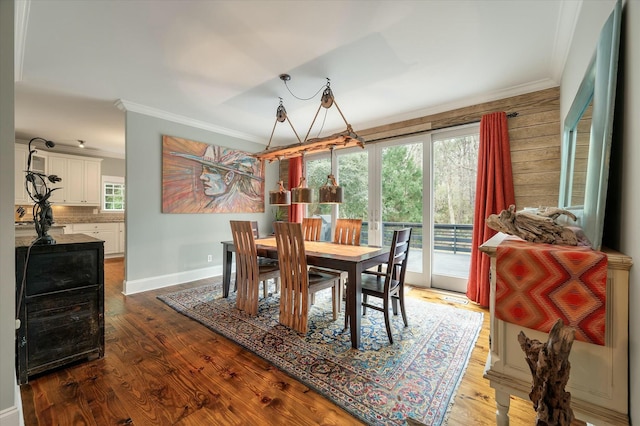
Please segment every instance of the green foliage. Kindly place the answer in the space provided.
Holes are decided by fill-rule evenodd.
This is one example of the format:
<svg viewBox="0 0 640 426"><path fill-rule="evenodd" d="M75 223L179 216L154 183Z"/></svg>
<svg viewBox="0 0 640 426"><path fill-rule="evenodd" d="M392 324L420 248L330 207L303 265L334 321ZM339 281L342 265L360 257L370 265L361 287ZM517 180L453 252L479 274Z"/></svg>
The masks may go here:
<svg viewBox="0 0 640 426"><path fill-rule="evenodd" d="M434 196L433 205L433 211L434 223L467 224L472 224L475 204L475 192L479 143L479 135L472 135L435 141L433 145L433 160L434 164L433 179Z"/></svg>
<svg viewBox="0 0 640 426"><path fill-rule="evenodd" d="M384 149L382 156L382 218L383 222L422 222L423 187L423 169L422 165L423 149L423 144L417 142L416 144L395 146Z"/></svg>
<svg viewBox="0 0 640 426"><path fill-rule="evenodd" d="M273 220L276 221L281 221L285 219L286 213L285 209L281 207L273 207Z"/></svg>
<svg viewBox="0 0 640 426"><path fill-rule="evenodd" d="M344 195L344 203L340 205L339 214L340 218L359 219L366 221L368 217L368 157L366 152L360 151L354 153L338 156L339 184L342 186Z"/></svg>
<svg viewBox="0 0 640 426"><path fill-rule="evenodd" d="M472 224L473 214L475 200L475 185L479 139L478 134L435 141L433 145L433 215L435 223ZM429 188L423 188L423 143L385 147L382 151L382 221L387 222L405 222L423 223L423 197L429 195ZM338 161L338 174L337 179L344 192L344 203L339 206L339 217L368 220L368 189L369 175L367 151L357 151L335 156L333 161ZM331 162L329 158L306 160L307 186L316 189L325 184L331 167ZM319 205L317 201L308 208L308 215L331 214L331 205Z"/></svg>
<svg viewBox="0 0 640 426"><path fill-rule="evenodd" d="M315 198L314 202L308 206L308 216L331 214L331 206L319 204L317 198L318 188L326 183L328 174L330 173L331 164L329 158L321 158L323 159L312 160L308 160L305 165L307 177L307 183L308 187L313 188L315 193Z"/></svg>

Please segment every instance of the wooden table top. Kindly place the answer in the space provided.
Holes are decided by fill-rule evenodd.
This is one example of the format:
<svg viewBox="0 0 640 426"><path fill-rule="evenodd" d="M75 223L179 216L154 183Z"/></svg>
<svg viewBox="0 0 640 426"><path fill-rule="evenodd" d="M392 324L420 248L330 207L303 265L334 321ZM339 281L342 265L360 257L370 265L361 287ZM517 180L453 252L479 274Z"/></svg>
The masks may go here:
<svg viewBox="0 0 640 426"><path fill-rule="evenodd" d="M356 257L379 251L381 247L363 246L358 246L339 244L323 241L305 241L304 244L306 252L328 254L349 257ZM265 238L256 239L255 242L257 246L263 246L275 248L277 244L274 236Z"/></svg>

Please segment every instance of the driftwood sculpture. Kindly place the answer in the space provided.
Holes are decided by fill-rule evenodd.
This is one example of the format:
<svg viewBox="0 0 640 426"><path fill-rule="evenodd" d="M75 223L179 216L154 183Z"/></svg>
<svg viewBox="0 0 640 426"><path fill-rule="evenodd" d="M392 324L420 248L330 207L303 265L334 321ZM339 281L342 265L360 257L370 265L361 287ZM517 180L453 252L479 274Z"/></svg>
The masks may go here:
<svg viewBox="0 0 640 426"><path fill-rule="evenodd" d="M521 331L518 336L519 343L526 356L526 360L533 376L532 389L529 396L537 413L536 426L569 426L574 419L574 415L571 406L571 394L565 391L565 387L569 379L570 368L569 355L576 331L571 327L565 327L561 319L558 319L550 331L547 343L542 343L537 340L530 339Z"/></svg>
<svg viewBox="0 0 640 426"><path fill-rule="evenodd" d="M507 210L503 210L499 215L493 214L486 219L486 223L488 227L497 231L517 236L527 241L538 243L574 245L590 245L583 235L579 235L579 228L569 227L558 224L555 220L561 215L566 215L575 221L577 217L569 211L557 208L541 208L535 212L527 211L518 211L517 213L513 204Z"/></svg>

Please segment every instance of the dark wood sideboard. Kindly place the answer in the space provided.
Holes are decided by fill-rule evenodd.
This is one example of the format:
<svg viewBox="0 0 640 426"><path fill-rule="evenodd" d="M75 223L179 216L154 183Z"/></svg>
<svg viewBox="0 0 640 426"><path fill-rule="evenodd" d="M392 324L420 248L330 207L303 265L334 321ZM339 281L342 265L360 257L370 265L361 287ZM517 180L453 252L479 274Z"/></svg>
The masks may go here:
<svg viewBox="0 0 640 426"><path fill-rule="evenodd" d="M56 245L34 245L29 249L33 237L16 237L16 316L20 321L20 326L16 331L16 367L19 384L27 383L30 377L80 360L104 357L104 241L83 234L55 235ZM23 280L26 262L26 280Z"/></svg>

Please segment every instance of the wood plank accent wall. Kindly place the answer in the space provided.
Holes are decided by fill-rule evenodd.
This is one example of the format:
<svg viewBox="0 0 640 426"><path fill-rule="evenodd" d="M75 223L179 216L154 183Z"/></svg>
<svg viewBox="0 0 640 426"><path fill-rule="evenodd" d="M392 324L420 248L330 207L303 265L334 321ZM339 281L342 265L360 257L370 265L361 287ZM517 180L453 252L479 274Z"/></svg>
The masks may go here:
<svg viewBox="0 0 640 426"><path fill-rule="evenodd" d="M509 132L511 149L516 206L518 210L526 207L557 206L559 193L560 165L560 150L561 136L559 87L548 89L435 114L367 129L356 129L357 133L368 143L375 143L376 138L386 140L413 133L415 129L426 128L437 129L456 126L480 120L483 114L499 111L510 113L517 112L519 116L509 119ZM288 160L283 160L280 167L280 175L288 188Z"/></svg>

